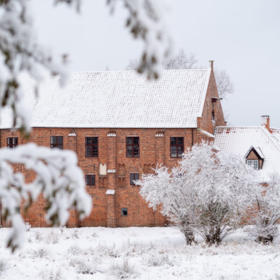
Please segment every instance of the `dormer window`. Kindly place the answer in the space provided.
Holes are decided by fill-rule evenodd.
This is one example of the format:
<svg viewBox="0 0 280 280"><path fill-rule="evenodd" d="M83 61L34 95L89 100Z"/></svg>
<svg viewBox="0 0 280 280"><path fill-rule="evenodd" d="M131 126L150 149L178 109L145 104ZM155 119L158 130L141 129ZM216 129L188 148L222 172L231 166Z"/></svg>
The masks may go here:
<svg viewBox="0 0 280 280"><path fill-rule="evenodd" d="M258 160L247 160L247 164L250 166L251 166L256 170L260 169L259 168L259 165Z"/></svg>
<svg viewBox="0 0 280 280"><path fill-rule="evenodd" d="M250 166L251 166L256 170L262 169L264 162L264 155L260 147L257 147L251 146L248 151L245 155L246 163Z"/></svg>

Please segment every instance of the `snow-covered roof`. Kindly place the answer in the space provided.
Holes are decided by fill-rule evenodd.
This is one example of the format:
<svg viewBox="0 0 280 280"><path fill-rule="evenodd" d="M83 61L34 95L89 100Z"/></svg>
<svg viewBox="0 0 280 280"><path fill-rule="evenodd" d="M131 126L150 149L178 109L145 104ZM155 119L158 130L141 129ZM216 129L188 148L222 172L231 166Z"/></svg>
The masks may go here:
<svg viewBox="0 0 280 280"><path fill-rule="evenodd" d="M257 147L251 146L248 150L244 157L245 158L247 158L252 150L253 148L255 151L261 159L264 159L264 156L262 152L260 147Z"/></svg>
<svg viewBox="0 0 280 280"><path fill-rule="evenodd" d="M216 127L215 134L215 143L221 150L225 150L231 152L240 156L244 157L250 148L251 147L257 148L258 150L264 158L263 168L259 171L260 173L261 180L266 181L268 180L268 175L275 171L280 173L280 145L270 132L266 128L262 126L256 127Z"/></svg>
<svg viewBox="0 0 280 280"><path fill-rule="evenodd" d="M70 81L65 88L60 88L56 78L50 77L46 78L39 88L39 99L35 99L32 81L26 77L22 79L23 89L26 95L26 100L33 113L32 127L75 127L142 128L176 128L197 127L197 117L201 117L210 76L211 68L207 69L166 70L158 81L150 81L133 71L76 72L71 75ZM1 128L10 128L12 123L10 110L4 109L1 115Z"/></svg>

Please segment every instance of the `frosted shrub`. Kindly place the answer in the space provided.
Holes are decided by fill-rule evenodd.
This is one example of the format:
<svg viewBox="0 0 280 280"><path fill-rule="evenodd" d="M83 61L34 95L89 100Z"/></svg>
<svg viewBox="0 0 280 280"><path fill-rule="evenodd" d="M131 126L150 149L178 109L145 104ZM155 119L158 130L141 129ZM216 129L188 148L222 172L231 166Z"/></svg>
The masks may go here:
<svg viewBox="0 0 280 280"><path fill-rule="evenodd" d="M45 270L40 273L40 277L41 276L43 280L62 280L67 278L64 278L63 273L60 267L59 269L55 270Z"/></svg>
<svg viewBox="0 0 280 280"><path fill-rule="evenodd" d="M31 225L27 222L26 224L25 222L26 230L26 231L30 231L31 227Z"/></svg>
<svg viewBox="0 0 280 280"><path fill-rule="evenodd" d="M35 235L35 240L38 241L42 241L43 239L43 237L41 233L37 231L33 234Z"/></svg>
<svg viewBox="0 0 280 280"><path fill-rule="evenodd" d="M174 265L170 258L168 254L157 254L159 253L155 254L147 255L147 256L143 258L143 263L149 266L162 266L167 265L172 266Z"/></svg>
<svg viewBox="0 0 280 280"><path fill-rule="evenodd" d="M49 255L49 251L48 250L44 248L41 248L37 250L34 250L32 255L33 255L34 258L44 258L48 256Z"/></svg>
<svg viewBox="0 0 280 280"><path fill-rule="evenodd" d="M76 245L74 245L70 247L67 251L68 254L75 255L79 255L83 254L83 250L79 247Z"/></svg>
<svg viewBox="0 0 280 280"><path fill-rule="evenodd" d="M277 225L280 218L280 176L277 172L270 175L270 180L267 186L259 185L259 191L256 197L255 205L250 212L249 218L254 226L246 229L247 232L258 242L265 244L273 243L275 239L279 234Z"/></svg>
<svg viewBox="0 0 280 280"><path fill-rule="evenodd" d="M195 145L185 153L182 160L178 165L170 170L166 167L162 166L157 167L154 174L143 175L141 180L137 180L136 184L141 186L140 193L154 210L159 206L163 215L168 217L172 225L178 227L185 236L187 245L194 243L194 233L199 234L208 245L219 245L224 238L240 226L243 215L249 207L253 204L254 194L257 190L256 175L256 171L245 163L244 159L226 152L220 151L212 144L203 142Z"/></svg>
<svg viewBox="0 0 280 280"><path fill-rule="evenodd" d="M1 275L1 274L9 268L9 262L7 260L1 259L0 262L0 277Z"/></svg>
<svg viewBox="0 0 280 280"><path fill-rule="evenodd" d="M70 266L75 267L78 273L85 274L94 274L96 270L94 265L89 263L82 259L72 259L69 263Z"/></svg>
<svg viewBox="0 0 280 280"><path fill-rule="evenodd" d="M58 234L52 231L51 232L47 237L46 242L49 244L57 244L59 242L59 238Z"/></svg>
<svg viewBox="0 0 280 280"><path fill-rule="evenodd" d="M136 271L134 266L130 264L127 258L124 259L120 261L117 261L112 264L109 269L109 273L112 275L113 275L118 279L128 279L132 278L136 275Z"/></svg>
<svg viewBox="0 0 280 280"><path fill-rule="evenodd" d="M76 228L72 233L71 231L71 235L72 239L79 239L78 232L78 231Z"/></svg>

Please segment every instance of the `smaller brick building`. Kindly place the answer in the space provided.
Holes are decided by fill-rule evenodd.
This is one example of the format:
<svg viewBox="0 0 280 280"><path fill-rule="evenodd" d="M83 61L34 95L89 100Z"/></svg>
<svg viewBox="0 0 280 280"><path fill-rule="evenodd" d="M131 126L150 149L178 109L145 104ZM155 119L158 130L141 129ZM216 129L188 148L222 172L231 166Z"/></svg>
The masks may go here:
<svg viewBox="0 0 280 280"><path fill-rule="evenodd" d="M270 173L276 172L280 172L280 130L271 128L270 125L270 119L267 115L261 117L261 126L249 127L216 127L215 132L215 143L220 149L225 150L242 157L246 160L247 164L252 166L257 170L259 170L260 180L264 183L268 182Z"/></svg>
<svg viewBox="0 0 280 280"><path fill-rule="evenodd" d="M116 227L139 226L161 226L165 224L165 219L158 210L154 212L143 200L139 194L139 187L134 185L134 180L138 179L144 173L152 172L157 164L161 164L171 167L177 164L181 157L183 152L202 140L213 140L216 126L226 126L217 90L213 68L213 62L210 69L167 70L159 81L148 81L134 71L117 71L73 73L67 88L61 89L58 85L56 78L47 77L40 89L38 101L33 95L33 82L23 77L24 90L27 94L26 100L33 112L33 130L28 141L52 148L69 149L76 152L79 160L79 165L84 172L88 193L93 197L93 209L91 215L81 222L76 219L75 211L72 211L68 226L101 226ZM11 114L10 110L5 110L2 115L0 135L1 139L1 147L8 146L12 148L27 142L17 131L11 131ZM24 217L33 226L46 226L44 218L44 210L45 204L42 198L35 203ZM27 181L33 180L35 174L22 170L21 165L15 168L25 172Z"/></svg>

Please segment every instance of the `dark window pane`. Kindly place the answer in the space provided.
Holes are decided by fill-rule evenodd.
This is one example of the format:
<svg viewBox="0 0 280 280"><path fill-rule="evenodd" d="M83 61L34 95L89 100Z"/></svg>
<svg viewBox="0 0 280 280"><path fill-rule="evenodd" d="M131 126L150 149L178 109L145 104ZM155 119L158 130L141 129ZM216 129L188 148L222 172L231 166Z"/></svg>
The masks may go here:
<svg viewBox="0 0 280 280"><path fill-rule="evenodd" d="M63 149L63 145L58 145L56 146L57 148L62 150Z"/></svg>
<svg viewBox="0 0 280 280"><path fill-rule="evenodd" d="M92 175L91 177L91 181L92 185L95 185L95 175Z"/></svg>
<svg viewBox="0 0 280 280"><path fill-rule="evenodd" d="M138 146L139 142L139 137L134 137L134 144L137 144Z"/></svg>
<svg viewBox="0 0 280 280"><path fill-rule="evenodd" d="M183 146L178 146L178 157L182 157L184 151L183 150Z"/></svg>
<svg viewBox="0 0 280 280"><path fill-rule="evenodd" d="M127 216L128 215L128 211L127 208L122 208L121 213L122 216Z"/></svg>
<svg viewBox="0 0 280 280"><path fill-rule="evenodd" d="M178 137L178 145L183 145L183 137Z"/></svg>
<svg viewBox="0 0 280 280"><path fill-rule="evenodd" d="M97 137L93 137L92 139L92 143L95 145L99 144L98 143L98 138Z"/></svg>
<svg viewBox="0 0 280 280"><path fill-rule="evenodd" d="M139 180L139 174L137 172L135 175L135 180Z"/></svg>
<svg viewBox="0 0 280 280"><path fill-rule="evenodd" d="M51 140L51 144L56 144L56 137L53 137L52 135Z"/></svg>
<svg viewBox="0 0 280 280"><path fill-rule="evenodd" d="M171 146L171 157L177 157L177 147L175 146Z"/></svg>
<svg viewBox="0 0 280 280"><path fill-rule="evenodd" d="M89 185L90 185L90 176L88 175L86 175L86 184Z"/></svg>
<svg viewBox="0 0 280 280"><path fill-rule="evenodd" d="M86 137L86 144L91 144L91 138L90 137Z"/></svg>
<svg viewBox="0 0 280 280"><path fill-rule="evenodd" d="M63 144L63 137L62 136L58 136L57 139L57 143L59 144Z"/></svg>
<svg viewBox="0 0 280 280"><path fill-rule="evenodd" d="M92 155L95 157L99 156L98 155L98 147L93 147L93 150Z"/></svg>
<svg viewBox="0 0 280 280"><path fill-rule="evenodd" d="M86 156L89 156L90 157L92 153L92 147L90 146L86 146Z"/></svg>
<svg viewBox="0 0 280 280"><path fill-rule="evenodd" d="M139 156L139 147L138 146L134 146L134 156Z"/></svg>
<svg viewBox="0 0 280 280"><path fill-rule="evenodd" d="M132 146L127 146L127 157L132 157Z"/></svg>
<svg viewBox="0 0 280 280"><path fill-rule="evenodd" d="M176 145L176 138L175 137L171 137L171 145Z"/></svg>
<svg viewBox="0 0 280 280"><path fill-rule="evenodd" d="M129 145L133 144L132 141L132 137L127 137L127 144Z"/></svg>
<svg viewBox="0 0 280 280"><path fill-rule="evenodd" d="M130 185L134 185L133 181L134 179L134 174L130 174Z"/></svg>

